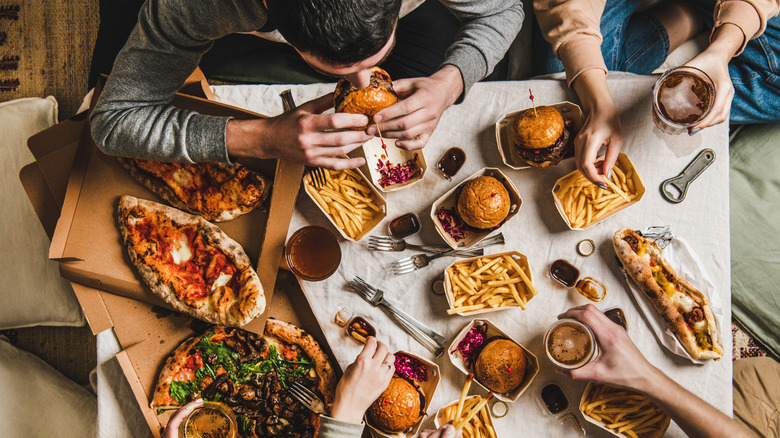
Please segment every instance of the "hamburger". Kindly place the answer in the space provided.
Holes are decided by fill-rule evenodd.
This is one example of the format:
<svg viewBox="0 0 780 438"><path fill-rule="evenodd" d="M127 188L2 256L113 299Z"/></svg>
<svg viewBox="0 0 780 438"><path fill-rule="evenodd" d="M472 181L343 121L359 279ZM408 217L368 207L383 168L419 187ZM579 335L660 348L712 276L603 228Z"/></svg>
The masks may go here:
<svg viewBox="0 0 780 438"><path fill-rule="evenodd" d="M457 206L457 213L466 224L476 229L489 229L498 226L507 216L510 210L511 200L506 187L496 178L489 176L481 176L465 182L458 197Z"/></svg>
<svg viewBox="0 0 780 438"><path fill-rule="evenodd" d="M393 376L386 390L374 402L369 408L367 412L368 417L373 426L387 433L399 433L407 431L417 423L422 416L425 403L425 397L420 387L401 377Z"/></svg>
<svg viewBox="0 0 780 438"><path fill-rule="evenodd" d="M345 78L340 79L336 86L334 94L334 106L337 112L343 112L357 114L363 114L369 117L370 122L373 121L373 117L376 113L389 106L397 102L398 98L392 87L392 82L388 73L384 70L378 67L373 67L371 74L369 87L357 89ZM367 125L359 129L364 129L369 126Z"/></svg>
<svg viewBox="0 0 780 438"><path fill-rule="evenodd" d="M540 106L535 109L527 109L519 113L510 124L510 133L517 152L521 159L530 166L539 167L545 167L558 164L567 154L571 149L571 135L561 114L554 108L550 106Z"/></svg>
<svg viewBox="0 0 780 438"><path fill-rule="evenodd" d="M525 352L516 342L503 338L494 338L484 345L477 357L474 366L475 378L483 385L490 390L497 393L509 393L516 389L523 381L526 371L527 362Z"/></svg>

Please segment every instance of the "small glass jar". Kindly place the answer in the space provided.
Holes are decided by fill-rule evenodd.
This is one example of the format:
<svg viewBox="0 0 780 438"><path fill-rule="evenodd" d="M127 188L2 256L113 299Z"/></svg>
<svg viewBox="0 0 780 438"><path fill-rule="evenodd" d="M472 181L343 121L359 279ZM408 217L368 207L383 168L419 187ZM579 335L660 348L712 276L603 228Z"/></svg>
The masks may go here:
<svg viewBox="0 0 780 438"><path fill-rule="evenodd" d="M236 418L232 411L224 404L217 402L206 402L201 406L193 410L181 423L179 427L179 438L236 438L238 435Z"/></svg>

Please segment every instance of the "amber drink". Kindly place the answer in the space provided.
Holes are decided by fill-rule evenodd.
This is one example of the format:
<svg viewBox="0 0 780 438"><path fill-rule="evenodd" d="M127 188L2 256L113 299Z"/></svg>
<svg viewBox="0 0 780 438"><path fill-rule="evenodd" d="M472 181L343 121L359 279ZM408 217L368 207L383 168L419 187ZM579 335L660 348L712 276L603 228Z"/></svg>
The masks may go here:
<svg viewBox="0 0 780 438"><path fill-rule="evenodd" d="M307 226L296 231L290 238L286 244L284 253L286 262L291 271L299 278L309 281L320 281L326 279L336 271L340 263L341 257L341 252L338 240L334 234L324 227L316 226Z"/></svg>
<svg viewBox="0 0 780 438"><path fill-rule="evenodd" d="M715 89L711 78L703 71L694 67L683 66L665 72L655 84L653 92L653 106L652 111L653 119L657 127L668 134L679 134L683 133L706 117L711 110L715 99Z"/></svg>
<svg viewBox="0 0 780 438"><path fill-rule="evenodd" d="M194 410L181 424L179 428L179 438L237 438L237 426L235 417L231 410L222 403L214 402L207 402L202 406Z"/></svg>
<svg viewBox="0 0 780 438"><path fill-rule="evenodd" d="M548 329L544 339L545 348L548 358L556 365L561 368L568 369L575 369L585 365L597 356L597 345L595 337L589 327L579 321L572 319L560 319Z"/></svg>

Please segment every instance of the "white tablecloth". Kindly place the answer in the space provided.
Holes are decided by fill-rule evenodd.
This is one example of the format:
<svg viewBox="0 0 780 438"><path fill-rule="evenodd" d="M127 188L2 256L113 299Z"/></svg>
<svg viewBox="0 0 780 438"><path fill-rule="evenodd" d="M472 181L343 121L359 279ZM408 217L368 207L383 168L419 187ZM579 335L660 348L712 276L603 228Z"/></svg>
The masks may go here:
<svg viewBox="0 0 780 438"><path fill-rule="evenodd" d="M510 437L522 429L524 436L556 436L559 431L550 416L543 416L533 399L546 381L563 381L566 394L575 407L585 384L573 383L554 373L543 353L542 339L545 330L562 311L588 301L557 286L544 274L552 261L564 257L579 267L581 273L603 281L609 296L597 307L604 309L620 305L627 314L630 336L649 360L690 390L729 415L732 411L732 375L730 323L730 278L728 176L728 129L724 123L693 136L671 136L661 133L652 123L650 112L652 78L629 75L610 76L609 84L621 116L624 135L624 150L638 168L648 191L640 203L586 231L569 231L553 204L551 190L555 180L575 168L571 159L555 167L514 171L503 165L496 147L494 124L503 114L530 106L527 89L532 88L537 106L576 98L560 81L497 82L476 84L463 103L447 110L424 151L430 170L422 181L411 189L385 194L389 210L388 220L407 212L414 212L421 218L423 230L409 241L443 245L430 220L430 203L469 175L486 166L501 168L517 187L524 202L517 216L501 228L508 242L502 247L490 247L489 253L517 250L528 257L536 287L541 291L525 311L515 308L483 315L537 355L542 369L531 386L510 408L509 415L495 421L499 436ZM725 352L724 359L697 366L666 352L656 340L629 297L615 261L610 238L619 227L639 228L671 224L674 233L685 238L703 261L725 308L719 324ZM428 268L396 277L387 268L391 262L414 252L393 253L369 252L365 242L353 243L342 239L342 261L338 272L325 282L304 282L303 286L341 367L353 361L361 346L330 322L338 306L345 304L379 328L379 338L396 350L403 350L431 358L429 352L411 338L381 310L370 306L345 286L356 274L387 292L385 296L450 339L472 318L446 315L446 298L430 294L430 285L453 259L436 260ZM299 86L214 86L218 100L272 116L283 112L279 92L290 87L298 104L333 90L333 84ZM662 181L681 172L700 149L713 148L718 158L692 185L684 202L675 206L662 199L658 188ZM436 360L443 376L428 413L457 398L465 378L449 361L446 354ZM467 161L451 183L443 179L432 168L445 150L455 145L467 151ZM331 225L304 192L300 193L289 233L309 224ZM597 253L586 258L576 254L576 243L585 237L596 241ZM609 436L591 426L586 426L588 435ZM667 436L684 436L683 432L673 424ZM372 234L386 234L386 222L379 225Z"/></svg>

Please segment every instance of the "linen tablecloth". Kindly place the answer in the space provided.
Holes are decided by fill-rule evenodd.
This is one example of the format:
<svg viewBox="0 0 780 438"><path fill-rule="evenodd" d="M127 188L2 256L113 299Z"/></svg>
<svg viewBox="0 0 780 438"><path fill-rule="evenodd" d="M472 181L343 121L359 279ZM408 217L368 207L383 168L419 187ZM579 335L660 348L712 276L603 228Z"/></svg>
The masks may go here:
<svg viewBox="0 0 780 438"><path fill-rule="evenodd" d="M430 168L422 181L410 189L383 194L388 203L389 217L370 234L387 234L388 221L409 211L419 215L423 232L407 239L414 243L443 244L429 217L432 202L473 173L486 166L500 168L516 185L523 200L519 214L501 228L507 241L505 246L488 248L488 254L514 250L527 255L538 292L525 311L513 308L476 316L486 318L537 355L541 369L530 388L511 406L508 416L494 421L499 435L507 437L522 429L522 436L557 436L560 432L552 417L543 415L534 400L541 387L550 380L560 382L575 410L584 386L555 374L541 347L544 332L560 312L588 302L573 291L560 288L545 274L551 262L563 257L579 268L582 275L601 280L608 290L607 298L597 306L602 309L618 306L626 311L630 336L650 361L690 390L729 415L732 415L730 309L729 203L728 194L728 128L725 123L694 135L669 136L656 129L650 115L651 88L656 78L622 74L609 76L609 85L621 117L624 136L623 151L632 159L648 189L640 203L584 231L570 231L553 204L551 191L555 181L575 168L574 160L566 160L557 166L539 169L512 170L502 163L496 144L494 125L504 114L531 106L528 93L531 88L537 105L577 99L561 80L477 83L463 102L447 110L423 152ZM627 293L611 245L611 236L621 227L640 229L653 225L671 225L674 233L689 242L712 279L724 309L719 328L724 345L724 359L699 366L672 355L658 343ZM415 253L370 252L365 241L354 243L341 239L342 260L339 270L326 281L301 283L341 367L352 362L362 347L330 321L339 306L346 305L379 328L379 339L389 344L392 350L403 350L432 359L432 355L402 330L383 311L362 301L346 284L357 275L386 292L386 298L402 306L409 313L451 339L473 318L446 315L447 300L430 292L431 284L454 259L438 259L425 269L395 277L387 268L392 261ZM217 100L271 116L283 112L279 92L290 87L298 105L333 90L333 83L301 86L214 86ZM713 148L718 158L691 186L684 202L675 205L663 200L658 189L662 181L678 174L702 148ZM428 411L429 415L459 396L465 376L451 364L446 354L436 360L443 377ZM335 229L306 194L301 190L289 233L311 223ZM432 169L445 150L456 145L468 153L465 165L450 183ZM596 242L597 252L588 258L577 255L575 244L586 237ZM609 436L593 426L586 425L588 435ZM685 436L675 424L666 436ZM424 425L433 427L429 418Z"/></svg>

